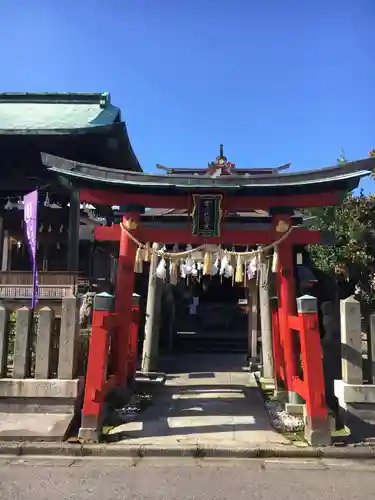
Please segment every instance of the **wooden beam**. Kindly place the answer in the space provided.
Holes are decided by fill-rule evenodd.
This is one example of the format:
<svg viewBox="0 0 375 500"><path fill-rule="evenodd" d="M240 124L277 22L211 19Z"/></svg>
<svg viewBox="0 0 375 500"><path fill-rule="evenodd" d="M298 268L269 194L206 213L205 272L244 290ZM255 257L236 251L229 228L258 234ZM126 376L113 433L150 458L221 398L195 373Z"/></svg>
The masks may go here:
<svg viewBox="0 0 375 500"><path fill-rule="evenodd" d="M121 233L121 228L119 224L115 224L115 225L109 227L101 226L96 227L94 231L95 240L100 241L120 241Z"/></svg>
<svg viewBox="0 0 375 500"><path fill-rule="evenodd" d="M177 229L165 229L139 226L132 234L140 241L144 243L149 242L161 242L166 244L181 243L198 245L207 243L215 245L222 244L255 245L261 244L266 245L270 244L280 239L282 235L273 230L256 230L252 231L236 230L227 230L223 229L220 237L205 238L192 235L190 227ZM295 228L288 238L289 243L295 245L321 244L321 232L318 230L310 230L302 228ZM120 241L121 229L117 224L110 227L97 227L95 230L95 239L99 241Z"/></svg>
<svg viewBox="0 0 375 500"><path fill-rule="evenodd" d="M241 211L249 211L253 209L267 210L273 207L307 208L337 205L341 203L341 193L336 191L330 192L287 195L263 196L258 196L242 195L238 192L233 196L215 191L215 193L224 194L222 206L224 210L236 212ZM115 189L81 189L79 192L81 202L89 203L95 205L138 205L150 208L167 208L186 209L188 206L189 193L168 196L155 194L135 193L125 193ZM203 193L208 194L209 190Z"/></svg>

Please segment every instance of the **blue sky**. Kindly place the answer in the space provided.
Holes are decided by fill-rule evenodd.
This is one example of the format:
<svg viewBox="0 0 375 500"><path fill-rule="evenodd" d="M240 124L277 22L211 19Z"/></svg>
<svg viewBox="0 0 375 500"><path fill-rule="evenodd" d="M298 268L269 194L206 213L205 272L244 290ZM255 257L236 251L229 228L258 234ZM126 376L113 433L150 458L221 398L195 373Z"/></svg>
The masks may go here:
<svg viewBox="0 0 375 500"><path fill-rule="evenodd" d="M375 0L261 0L110 0L106 2L94 0L0 0L1 91L110 91L113 104L121 107L135 151L144 169L152 172L157 162L166 165L203 167L218 154L219 143L224 143L226 155L240 167L271 167L291 160L293 170L312 169L333 164L343 146L347 159L363 158L375 145L375 34L374 30ZM367 190L373 190L371 179L361 184Z"/></svg>

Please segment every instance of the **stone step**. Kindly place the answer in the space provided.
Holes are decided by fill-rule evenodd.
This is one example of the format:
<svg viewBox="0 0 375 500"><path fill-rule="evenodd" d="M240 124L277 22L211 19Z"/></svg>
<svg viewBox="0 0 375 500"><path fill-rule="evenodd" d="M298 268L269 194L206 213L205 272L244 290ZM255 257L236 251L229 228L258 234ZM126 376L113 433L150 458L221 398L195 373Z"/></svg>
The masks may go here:
<svg viewBox="0 0 375 500"><path fill-rule="evenodd" d="M177 332L176 337L178 339L210 339L234 340L241 339L247 340L247 332L239 330L235 331L215 330L205 330L197 331L191 330L193 331L181 331Z"/></svg>
<svg viewBox="0 0 375 500"><path fill-rule="evenodd" d="M202 339L198 340L190 341L184 339L176 342L175 346L177 350L185 352L247 352L247 340L241 341L226 341L214 339Z"/></svg>

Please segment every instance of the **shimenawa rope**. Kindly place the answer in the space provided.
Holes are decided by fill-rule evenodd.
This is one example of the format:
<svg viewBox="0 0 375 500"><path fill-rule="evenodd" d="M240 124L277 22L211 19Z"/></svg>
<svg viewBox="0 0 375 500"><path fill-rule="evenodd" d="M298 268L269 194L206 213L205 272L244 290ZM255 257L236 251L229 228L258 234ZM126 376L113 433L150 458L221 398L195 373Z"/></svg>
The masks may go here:
<svg viewBox="0 0 375 500"><path fill-rule="evenodd" d="M169 259L178 259L186 257L198 251L206 248L207 244L202 244L195 248L181 252L167 252L163 250L155 250L150 247L148 247L137 239L121 222L120 225L121 228L140 249L147 249L150 254ZM231 251L223 249L218 249L217 252L212 252L232 256L239 256L245 258L253 257L261 253L266 252L276 247L286 240L296 226L290 226L288 230L280 238L280 239L267 246L255 250L242 252Z"/></svg>

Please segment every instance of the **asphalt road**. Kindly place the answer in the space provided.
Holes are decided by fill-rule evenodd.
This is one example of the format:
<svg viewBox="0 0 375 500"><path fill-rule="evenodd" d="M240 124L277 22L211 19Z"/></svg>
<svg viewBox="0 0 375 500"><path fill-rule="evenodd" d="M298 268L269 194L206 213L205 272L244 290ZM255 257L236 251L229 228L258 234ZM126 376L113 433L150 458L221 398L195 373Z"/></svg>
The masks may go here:
<svg viewBox="0 0 375 500"><path fill-rule="evenodd" d="M186 499L213 500L285 500L314 500L375 499L375 463L367 462L320 461L256 460L223 460L197 461L193 459L178 460L164 459L134 461L123 459L95 459L79 461L68 459L5 460L3 456L0 462L0 500L56 500L60 499L83 500L161 499L166 500Z"/></svg>

